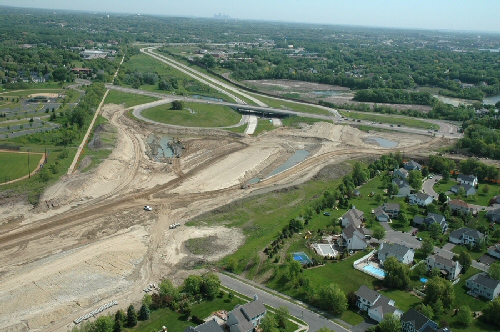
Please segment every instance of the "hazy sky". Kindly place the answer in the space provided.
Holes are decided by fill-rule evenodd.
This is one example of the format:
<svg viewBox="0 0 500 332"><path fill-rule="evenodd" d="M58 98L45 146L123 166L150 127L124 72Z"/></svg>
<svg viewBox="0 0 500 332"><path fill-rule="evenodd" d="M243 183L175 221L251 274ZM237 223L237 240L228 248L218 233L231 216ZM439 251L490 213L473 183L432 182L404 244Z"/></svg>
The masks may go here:
<svg viewBox="0 0 500 332"><path fill-rule="evenodd" d="M213 14L222 13L240 19L275 20L283 21L351 25L414 28L425 29L475 30L500 32L500 0L0 0L1 5L58 9L87 10L99 12L118 12L180 16L213 17Z"/></svg>

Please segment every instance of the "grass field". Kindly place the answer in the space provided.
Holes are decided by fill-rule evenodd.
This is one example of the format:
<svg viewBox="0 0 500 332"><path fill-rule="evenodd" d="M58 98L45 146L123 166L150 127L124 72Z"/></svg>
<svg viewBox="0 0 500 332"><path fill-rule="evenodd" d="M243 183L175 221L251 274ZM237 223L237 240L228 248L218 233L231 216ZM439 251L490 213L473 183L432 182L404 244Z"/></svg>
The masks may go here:
<svg viewBox="0 0 500 332"><path fill-rule="evenodd" d="M236 124L241 120L241 115L229 107L217 105L198 103L186 102L183 110L171 110L171 104L167 104L148 109L143 111L142 115L147 118L155 121L168 124L192 127L223 127Z"/></svg>
<svg viewBox="0 0 500 332"><path fill-rule="evenodd" d="M127 108L138 105L153 102L160 99L148 96L121 92L120 91L110 90L105 100L105 103L119 104L123 104Z"/></svg>
<svg viewBox="0 0 500 332"><path fill-rule="evenodd" d="M33 153L28 154L20 153L0 152L0 183L8 182L8 181L17 179L28 174L34 170L38 165L43 154ZM28 166L28 158L29 160L29 169Z"/></svg>
<svg viewBox="0 0 500 332"><path fill-rule="evenodd" d="M374 122L380 122L397 125L400 124L409 127L423 129L439 129L437 125L434 125L428 122L423 121L413 118L393 115L387 116L381 116L380 114L374 113L355 112L353 111L348 112L346 111L339 111L340 114L345 117Z"/></svg>
<svg viewBox="0 0 500 332"><path fill-rule="evenodd" d="M0 92L0 96L5 98L18 97L22 96L26 97L32 94L41 93L60 93L64 92L56 82L55 84L49 83L45 83L41 84L38 84L29 89L19 90L5 90Z"/></svg>

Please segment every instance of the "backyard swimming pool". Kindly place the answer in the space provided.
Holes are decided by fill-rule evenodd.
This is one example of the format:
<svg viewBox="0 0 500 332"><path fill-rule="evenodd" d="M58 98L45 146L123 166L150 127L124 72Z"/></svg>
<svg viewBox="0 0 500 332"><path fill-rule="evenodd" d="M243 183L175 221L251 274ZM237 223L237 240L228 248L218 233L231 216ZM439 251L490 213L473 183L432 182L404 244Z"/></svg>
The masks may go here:
<svg viewBox="0 0 500 332"><path fill-rule="evenodd" d="M375 275L376 275L380 277L385 277L385 271L381 269L375 267L371 265L367 265L362 268Z"/></svg>

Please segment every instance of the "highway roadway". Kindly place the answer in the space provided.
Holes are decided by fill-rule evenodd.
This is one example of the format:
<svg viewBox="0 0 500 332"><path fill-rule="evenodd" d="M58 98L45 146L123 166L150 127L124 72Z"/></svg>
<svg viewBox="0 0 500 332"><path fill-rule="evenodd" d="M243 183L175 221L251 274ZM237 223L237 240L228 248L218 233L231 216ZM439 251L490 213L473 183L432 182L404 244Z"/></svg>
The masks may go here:
<svg viewBox="0 0 500 332"><path fill-rule="evenodd" d="M408 127L404 126L398 127L397 126L391 127L387 124L381 123L375 123L368 121L348 121L342 118L336 110L331 109L331 115L327 115L308 113L282 109L278 109L269 107L253 106L247 104L243 104L191 98L184 96L173 95L154 92L137 89L123 87L107 83L105 88L122 92L143 95L159 98L163 100L167 103L173 100L183 100L187 102L192 102L212 104L228 106L235 108L248 110L261 111L271 113L311 118L334 122L338 124L344 123L355 126L364 125L368 125L373 127L408 133L431 136L435 134L441 136L458 139L462 134L450 134L450 132L456 133L459 130L457 126L437 120L431 122L440 126L439 132L429 132L428 130ZM153 107L158 106L154 104L141 105L141 111L148 108L148 106ZM139 113L134 112L135 116Z"/></svg>

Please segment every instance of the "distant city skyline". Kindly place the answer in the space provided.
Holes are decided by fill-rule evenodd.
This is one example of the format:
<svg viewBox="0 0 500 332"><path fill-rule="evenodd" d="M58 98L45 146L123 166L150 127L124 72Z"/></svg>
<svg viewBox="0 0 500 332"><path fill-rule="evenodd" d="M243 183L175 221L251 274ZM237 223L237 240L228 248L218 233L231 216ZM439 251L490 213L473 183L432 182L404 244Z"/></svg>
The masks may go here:
<svg viewBox="0 0 500 332"><path fill-rule="evenodd" d="M295 22L325 24L432 30L446 30L492 32L500 33L499 15L500 11L500 0L271 0L171 0L104 0L0 0L0 5L15 7L42 8L54 10L80 10L107 13L126 13L148 15L185 16L210 18L217 14L227 15L234 19Z"/></svg>

